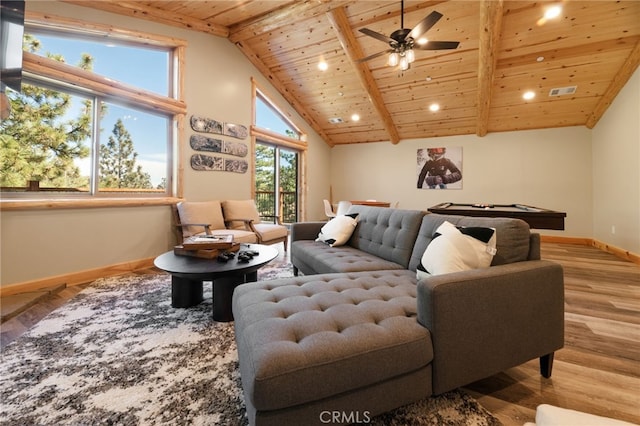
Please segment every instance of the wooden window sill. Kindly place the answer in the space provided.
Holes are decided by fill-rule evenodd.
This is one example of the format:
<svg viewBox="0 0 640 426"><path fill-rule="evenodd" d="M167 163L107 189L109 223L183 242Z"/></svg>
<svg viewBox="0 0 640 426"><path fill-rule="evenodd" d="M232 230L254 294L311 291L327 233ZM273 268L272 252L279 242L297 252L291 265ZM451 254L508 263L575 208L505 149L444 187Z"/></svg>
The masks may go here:
<svg viewBox="0 0 640 426"><path fill-rule="evenodd" d="M67 199L13 200L0 200L0 211L32 210L47 209L82 209L97 208L120 207L136 207L153 206L172 205L182 200L180 198L172 197L160 197L156 198L116 198L94 199Z"/></svg>

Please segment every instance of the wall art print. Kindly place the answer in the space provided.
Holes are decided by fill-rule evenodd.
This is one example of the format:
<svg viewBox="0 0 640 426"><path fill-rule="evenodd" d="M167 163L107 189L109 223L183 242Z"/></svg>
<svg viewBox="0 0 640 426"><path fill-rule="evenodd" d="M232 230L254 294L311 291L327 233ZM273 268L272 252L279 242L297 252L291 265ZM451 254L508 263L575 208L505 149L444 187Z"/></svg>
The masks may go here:
<svg viewBox="0 0 640 426"><path fill-rule="evenodd" d="M204 151L227 154L240 157L246 157L248 153L248 149L247 145L241 142L227 141L220 139L212 138L196 134L190 136L190 144L191 148L197 151Z"/></svg>
<svg viewBox="0 0 640 426"><path fill-rule="evenodd" d="M190 119L190 124L193 130L199 132L210 133L234 137L240 139L245 139L248 135L248 128L243 125L223 122L208 118L192 115Z"/></svg>
<svg viewBox="0 0 640 426"><path fill-rule="evenodd" d="M232 159L202 154L192 154L190 162L193 170L202 171L222 171L238 173L245 173L248 169L248 161L241 159Z"/></svg>
<svg viewBox="0 0 640 426"><path fill-rule="evenodd" d="M432 148L417 149L417 189L462 189L462 147L436 147Z"/></svg>

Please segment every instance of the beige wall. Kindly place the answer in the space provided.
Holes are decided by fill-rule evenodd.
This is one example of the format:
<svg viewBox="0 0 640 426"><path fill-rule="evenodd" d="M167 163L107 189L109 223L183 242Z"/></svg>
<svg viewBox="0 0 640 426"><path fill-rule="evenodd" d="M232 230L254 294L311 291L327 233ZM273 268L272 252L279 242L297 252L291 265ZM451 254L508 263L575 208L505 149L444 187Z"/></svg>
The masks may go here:
<svg viewBox="0 0 640 426"><path fill-rule="evenodd" d="M170 207L132 208L20 211L5 211L0 214L0 282L2 286L105 267L115 264L150 258L170 249L173 243ZM185 93L189 116L193 114L203 115L225 121L249 125L251 120L251 77L256 78L264 89L286 109L288 105L240 52L226 39L135 19L124 17L58 2L27 1L27 9L145 32L170 36L187 40ZM250 197L252 184L250 173L242 174L219 172L196 172L190 169L189 159L193 151L184 140L184 197L191 200L212 199L240 199ZM287 111L309 136L307 157L313 159L313 167L307 167L308 200L319 200L328 197L330 149L297 114ZM322 217L322 205L311 201L308 214L312 218ZM186 133L187 137L192 133L190 129Z"/></svg>
<svg viewBox="0 0 640 426"><path fill-rule="evenodd" d="M635 253L640 253L640 69L632 77L593 130L593 200L594 220L593 237L598 240Z"/></svg>
<svg viewBox="0 0 640 426"><path fill-rule="evenodd" d="M47 210L12 212L3 212L0 218L2 251L1 253L2 283L4 285L88 270L134 261L154 256L167 250L173 242L169 227L171 217L169 207L140 207L132 208L83 209L77 210Z"/></svg>
<svg viewBox="0 0 640 426"><path fill-rule="evenodd" d="M504 204L519 203L567 212L565 232L544 230L544 234L558 234L576 237L590 237L592 226L591 171L591 131L582 127L515 132L493 133L481 138L473 135L402 141L396 145L389 143L344 146L333 149L332 168L334 174L341 170L341 178L333 184L335 199L377 199L399 202L399 208L425 209L442 202L484 203ZM417 189L417 175L416 158L418 149L438 146L463 148L463 188L442 190Z"/></svg>

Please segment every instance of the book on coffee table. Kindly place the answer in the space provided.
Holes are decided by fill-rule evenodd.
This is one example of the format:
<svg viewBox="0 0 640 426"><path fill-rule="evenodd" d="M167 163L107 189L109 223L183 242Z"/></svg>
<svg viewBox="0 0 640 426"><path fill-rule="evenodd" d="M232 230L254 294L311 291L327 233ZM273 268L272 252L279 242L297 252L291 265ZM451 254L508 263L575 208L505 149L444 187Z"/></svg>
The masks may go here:
<svg viewBox="0 0 640 426"><path fill-rule="evenodd" d="M186 250L182 245L174 246L174 254L179 256L198 257L196 258L212 259L216 258L218 255L224 252L232 252L239 251L240 245L239 243L235 243L234 245L229 248L225 249L195 249Z"/></svg>
<svg viewBox="0 0 640 426"><path fill-rule="evenodd" d="M200 235L188 237L183 241L182 246L185 250L193 250L214 249L223 250L230 249L234 244L233 234L220 235Z"/></svg>

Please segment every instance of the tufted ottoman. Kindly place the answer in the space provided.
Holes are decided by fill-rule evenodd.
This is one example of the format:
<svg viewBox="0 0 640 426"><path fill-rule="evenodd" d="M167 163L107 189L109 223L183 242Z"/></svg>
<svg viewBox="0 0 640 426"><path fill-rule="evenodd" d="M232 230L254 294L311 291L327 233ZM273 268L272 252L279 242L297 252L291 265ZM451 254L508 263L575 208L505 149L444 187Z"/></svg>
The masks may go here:
<svg viewBox="0 0 640 426"><path fill-rule="evenodd" d="M416 285L415 272L404 270L360 272L298 277L241 285L234 291L233 308L241 377L250 424L267 425L327 424L365 422L375 415L429 396L432 392L431 364L433 353L430 332L416 320Z"/></svg>

